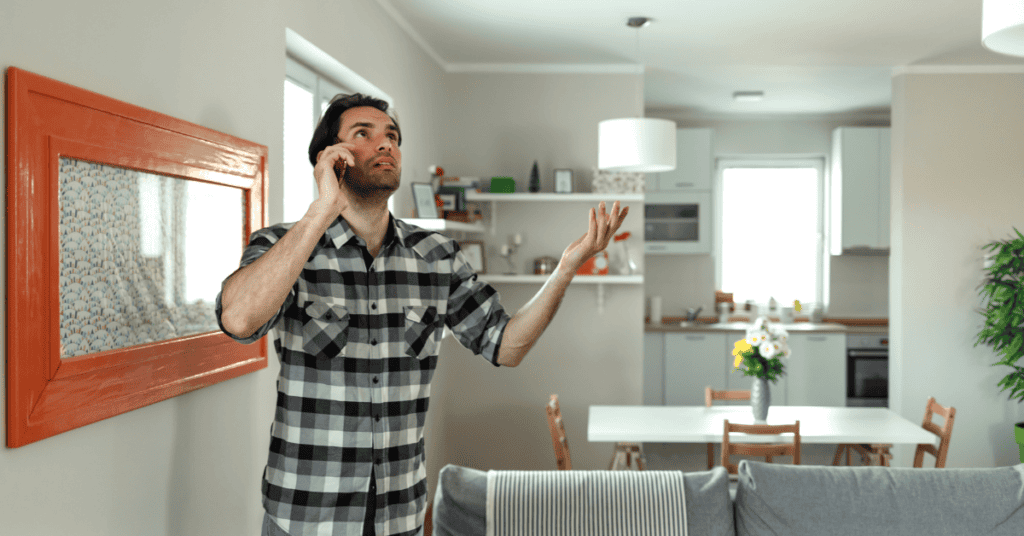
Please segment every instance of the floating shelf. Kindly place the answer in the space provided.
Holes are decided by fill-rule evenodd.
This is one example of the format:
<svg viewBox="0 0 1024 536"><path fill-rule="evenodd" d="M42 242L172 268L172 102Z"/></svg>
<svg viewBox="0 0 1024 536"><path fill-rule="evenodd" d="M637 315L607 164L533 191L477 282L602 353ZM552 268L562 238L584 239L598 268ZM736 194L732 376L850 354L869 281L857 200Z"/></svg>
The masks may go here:
<svg viewBox="0 0 1024 536"><path fill-rule="evenodd" d="M422 218L400 218L404 221L412 225L418 226L424 229L438 231L453 231L481 233L485 232L485 228L480 221L472 224L437 218L426 219Z"/></svg>
<svg viewBox="0 0 1024 536"><path fill-rule="evenodd" d="M506 201L513 202L517 201L582 202L598 202L602 200L637 201L642 202L644 198L644 193L503 193L488 193L466 192L466 201Z"/></svg>
<svg viewBox="0 0 1024 536"><path fill-rule="evenodd" d="M620 275L592 276L578 275L573 278L572 284L592 284L596 285L597 310L600 314L604 310L605 294L605 285L615 284L626 285L642 285L644 281L643 275ZM489 283L530 284L543 284L551 275L516 275L494 274L479 274L480 278Z"/></svg>
<svg viewBox="0 0 1024 536"><path fill-rule="evenodd" d="M643 284L644 280L643 275L622 275L590 276L578 275L573 278L572 284ZM479 278L491 283L510 283L533 284L544 283L551 275L531 275L479 274Z"/></svg>

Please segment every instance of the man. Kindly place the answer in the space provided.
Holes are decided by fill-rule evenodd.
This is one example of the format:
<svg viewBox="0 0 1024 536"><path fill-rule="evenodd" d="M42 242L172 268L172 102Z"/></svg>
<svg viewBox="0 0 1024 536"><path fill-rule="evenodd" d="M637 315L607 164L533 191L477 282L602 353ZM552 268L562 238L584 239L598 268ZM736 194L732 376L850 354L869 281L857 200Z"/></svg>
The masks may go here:
<svg viewBox="0 0 1024 536"><path fill-rule="evenodd" d="M335 97L319 123L308 151L320 196L298 222L273 226L253 233L238 270L226 279L217 303L218 320L225 333L242 342L254 342L276 325L275 348L281 360L277 407L263 489L266 516L264 534L289 536L360 534L412 535L420 532L426 510L426 478L423 432L432 376L444 327L448 326L461 344L496 365L517 366L549 323L578 267L606 246L628 212L615 204L611 211L590 209L589 231L566 248L556 270L533 299L510 318L498 302L495 290L478 279L454 241L392 218L386 202L401 184L401 131L384 101L357 94Z"/></svg>

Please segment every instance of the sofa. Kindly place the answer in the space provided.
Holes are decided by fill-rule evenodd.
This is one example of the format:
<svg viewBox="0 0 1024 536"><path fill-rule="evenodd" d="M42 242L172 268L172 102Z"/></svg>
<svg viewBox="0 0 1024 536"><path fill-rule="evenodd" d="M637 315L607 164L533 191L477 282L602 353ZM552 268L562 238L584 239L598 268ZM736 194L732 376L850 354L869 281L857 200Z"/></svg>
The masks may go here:
<svg viewBox="0 0 1024 536"><path fill-rule="evenodd" d="M686 511L685 519L686 535L853 535L878 534L918 535L1024 535L1024 464L1001 468L945 469L878 467L844 467L777 464L742 460L730 494L730 479L724 468L682 474ZM433 534L438 536L489 535L501 536L501 530L488 532L488 502L493 506L495 487L488 488L488 472L449 464L441 470L433 507ZM501 500L525 504L536 502L538 490L526 486L506 494ZM568 471L537 471L544 476L545 487L564 486ZM684 534L681 530L651 530L637 532L644 534ZM638 479L655 479L662 470L636 473ZM541 536L546 533L543 529L529 528L517 533ZM643 503L628 506L638 513L646 511ZM583 488L567 488L576 495Z"/></svg>

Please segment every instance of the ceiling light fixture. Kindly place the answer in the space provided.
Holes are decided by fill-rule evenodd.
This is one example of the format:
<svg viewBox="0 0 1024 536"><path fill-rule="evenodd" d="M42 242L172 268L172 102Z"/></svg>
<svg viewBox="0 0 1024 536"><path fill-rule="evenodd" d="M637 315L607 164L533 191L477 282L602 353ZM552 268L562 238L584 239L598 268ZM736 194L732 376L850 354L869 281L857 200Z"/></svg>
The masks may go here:
<svg viewBox="0 0 1024 536"><path fill-rule="evenodd" d="M738 102L758 102L764 99L764 91L737 91L733 93L733 99Z"/></svg>
<svg viewBox="0 0 1024 536"><path fill-rule="evenodd" d="M997 53L1018 56L1024 56L1024 0L984 0L982 10L982 41L985 47Z"/></svg>
<svg viewBox="0 0 1024 536"><path fill-rule="evenodd" d="M676 168L676 122L663 119L639 117L603 120L599 122L598 168L602 170L625 172L638 172L649 173L670 171ZM637 45L639 62L639 29L649 25L650 19L643 17L632 17L627 20L627 26L637 29ZM639 108L643 109L642 94Z"/></svg>

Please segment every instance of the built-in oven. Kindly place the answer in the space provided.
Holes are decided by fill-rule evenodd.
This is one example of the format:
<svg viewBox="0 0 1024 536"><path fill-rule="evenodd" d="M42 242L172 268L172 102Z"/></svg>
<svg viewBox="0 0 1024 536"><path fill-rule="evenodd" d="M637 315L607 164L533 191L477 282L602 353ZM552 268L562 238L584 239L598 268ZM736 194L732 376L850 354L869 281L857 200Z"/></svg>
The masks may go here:
<svg viewBox="0 0 1024 536"><path fill-rule="evenodd" d="M651 255L711 253L710 231L711 226L710 213L711 196L709 192L649 192L645 194L644 211L645 235L645 254Z"/></svg>
<svg viewBox="0 0 1024 536"><path fill-rule="evenodd" d="M889 384L888 365L889 360L888 345L888 334L847 334L847 389L846 406L888 407L888 388Z"/></svg>

